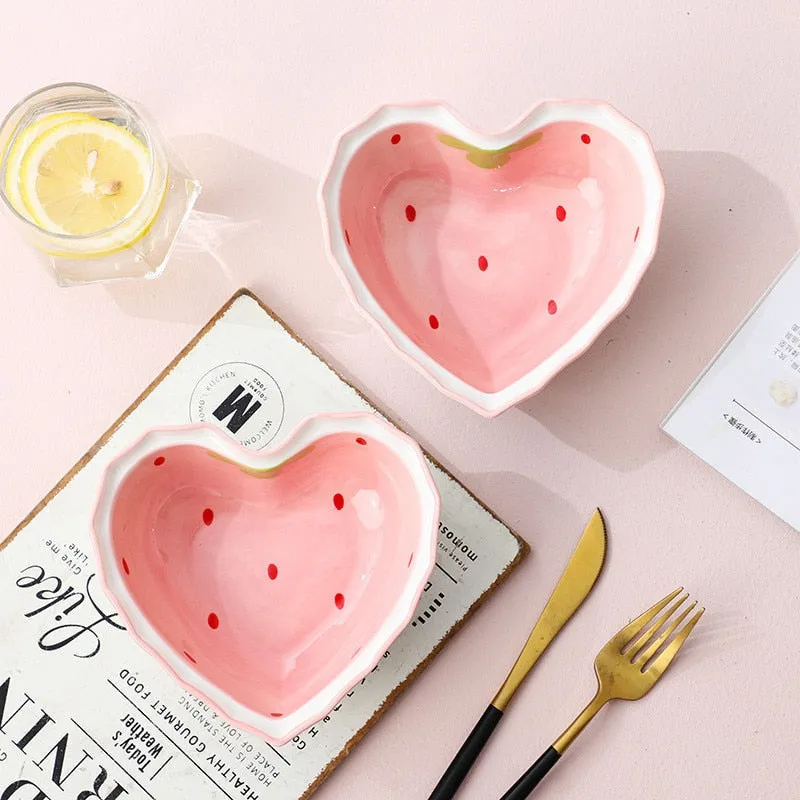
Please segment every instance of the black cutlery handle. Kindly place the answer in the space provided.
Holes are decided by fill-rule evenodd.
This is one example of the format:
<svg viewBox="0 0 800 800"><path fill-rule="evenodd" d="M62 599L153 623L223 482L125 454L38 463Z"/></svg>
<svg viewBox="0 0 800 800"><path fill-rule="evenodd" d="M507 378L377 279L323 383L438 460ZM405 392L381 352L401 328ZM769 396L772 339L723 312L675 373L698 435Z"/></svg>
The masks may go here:
<svg viewBox="0 0 800 800"><path fill-rule="evenodd" d="M467 738L430 796L428 800L451 800L454 796L502 717L504 713L490 704Z"/></svg>
<svg viewBox="0 0 800 800"><path fill-rule="evenodd" d="M551 745L516 783L502 796L501 800L524 800L541 781L558 761L561 754Z"/></svg>

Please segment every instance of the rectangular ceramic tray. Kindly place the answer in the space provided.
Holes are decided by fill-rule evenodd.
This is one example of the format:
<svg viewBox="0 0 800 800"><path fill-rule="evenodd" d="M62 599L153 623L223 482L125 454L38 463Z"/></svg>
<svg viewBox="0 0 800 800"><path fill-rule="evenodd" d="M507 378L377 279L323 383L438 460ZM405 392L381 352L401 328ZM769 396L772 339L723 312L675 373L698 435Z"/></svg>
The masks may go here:
<svg viewBox="0 0 800 800"><path fill-rule="evenodd" d="M55 782L71 797L93 788L99 795L142 800L294 800L308 798L471 613L526 555L528 546L436 462L430 463L442 500L438 561L415 618L374 671L341 702L325 720L278 749L231 726L182 688L126 633L97 580L89 531L99 481L106 464L150 427L205 422L219 425L254 450L276 444L304 417L319 411L377 410L316 355L252 294L243 290L233 297L0 547L0 722L0 793L17 780L30 781L49 797L62 794Z"/></svg>

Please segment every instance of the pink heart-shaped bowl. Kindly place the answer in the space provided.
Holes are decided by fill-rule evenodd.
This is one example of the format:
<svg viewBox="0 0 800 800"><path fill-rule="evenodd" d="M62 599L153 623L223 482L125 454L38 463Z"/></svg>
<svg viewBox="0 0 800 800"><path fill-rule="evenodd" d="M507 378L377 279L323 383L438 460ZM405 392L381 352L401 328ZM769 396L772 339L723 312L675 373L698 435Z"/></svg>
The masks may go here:
<svg viewBox="0 0 800 800"><path fill-rule="evenodd" d="M510 130L497 136L474 133L444 105L386 106L340 138L319 195L329 250L356 304L388 337L397 350L447 394L486 416L494 416L541 389L555 374L584 351L629 302L655 251L663 204L664 184L650 141L643 131L606 104L586 101L544 102Z"/></svg>
<svg viewBox="0 0 800 800"><path fill-rule="evenodd" d="M104 582L137 639L191 690L211 702L225 717L278 745L323 718L344 694L369 673L411 619L434 563L440 501L429 470L417 443L372 414L318 415L304 422L280 447L265 454L249 452L216 429L204 426L151 431L108 467L95 516L95 536Z"/></svg>

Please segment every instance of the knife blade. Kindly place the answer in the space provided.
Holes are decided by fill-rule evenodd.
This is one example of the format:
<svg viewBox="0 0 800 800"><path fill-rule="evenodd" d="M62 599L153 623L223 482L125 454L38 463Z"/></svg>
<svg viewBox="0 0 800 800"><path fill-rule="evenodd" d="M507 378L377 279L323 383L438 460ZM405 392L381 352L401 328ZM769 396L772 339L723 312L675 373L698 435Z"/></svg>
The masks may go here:
<svg viewBox="0 0 800 800"><path fill-rule="evenodd" d="M600 510L596 509L588 523L568 563L516 662L492 703L499 711L504 711L524 679L547 647L578 609L593 587L601 571L605 560L606 546L606 529Z"/></svg>
<svg viewBox="0 0 800 800"><path fill-rule="evenodd" d="M493 732L520 686L548 646L581 605L595 584L604 564L607 546L606 527L600 510L596 509L589 521L569 561L520 654L500 689L456 755L428 800L450 800L455 794Z"/></svg>

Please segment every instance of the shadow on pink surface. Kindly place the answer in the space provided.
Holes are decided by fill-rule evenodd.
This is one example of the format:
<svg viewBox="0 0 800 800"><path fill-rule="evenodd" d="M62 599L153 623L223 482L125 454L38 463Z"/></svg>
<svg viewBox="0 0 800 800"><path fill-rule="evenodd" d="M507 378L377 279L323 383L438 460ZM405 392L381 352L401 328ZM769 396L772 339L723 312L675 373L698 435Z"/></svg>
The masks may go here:
<svg viewBox="0 0 800 800"><path fill-rule="evenodd" d="M106 288L125 315L136 317L203 324L233 292L244 286L252 290L300 334L322 347L366 331L366 326L348 300L326 258L316 196L317 180L214 135L194 135L179 138L173 143L203 184L196 214L181 237L165 274L158 281L111 284Z"/></svg>
<svg viewBox="0 0 800 800"><path fill-rule="evenodd" d="M663 455L674 445L658 430L659 423L724 341L718 331L732 331L791 255L797 239L790 211L778 188L742 160L722 152L664 152L657 154L668 187L659 251L627 310L602 334L593 347L535 396L518 406L562 441L618 471L632 471ZM350 303L325 254L316 196L316 180L215 135L182 136L175 145L205 186L197 209L204 216L190 227L162 279L108 285L107 289L125 315L202 325L236 289L245 286L253 290L324 356L335 354L334 362L348 363L357 343L347 340L378 337ZM402 382L405 368L384 342L379 343L392 363L386 368ZM596 424L624 416L625 425Z"/></svg>
<svg viewBox="0 0 800 800"><path fill-rule="evenodd" d="M534 550L536 558L530 560L539 563L542 557L553 558L548 564L566 563L575 545L577 533L582 530L592 509L588 508L575 509L563 498L528 476L516 472L492 470L462 474L462 479L479 498L492 508L502 508L504 521L514 528L530 531L553 531L553 536L541 537L529 542ZM557 530L552 527L552 520L560 521ZM545 555L541 551L546 548L556 551Z"/></svg>
<svg viewBox="0 0 800 800"><path fill-rule="evenodd" d="M775 185L739 158L720 152L666 152L657 153L667 187L659 250L627 310L604 331L590 350L556 377L543 391L519 406L564 442L618 471L633 471L675 446L658 429L662 419L724 342L718 331L732 332L791 256L797 236L787 202ZM623 416L625 425L608 424Z"/></svg>

